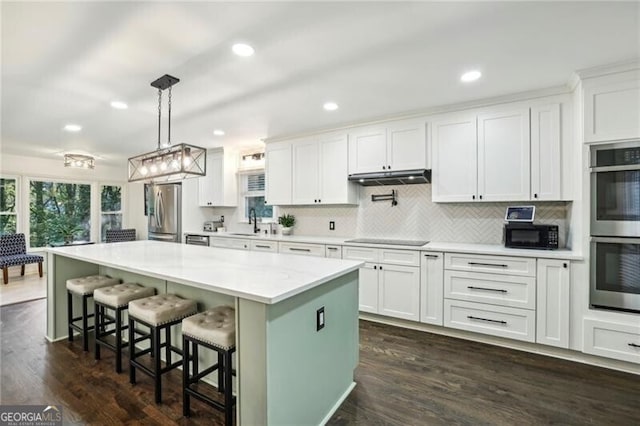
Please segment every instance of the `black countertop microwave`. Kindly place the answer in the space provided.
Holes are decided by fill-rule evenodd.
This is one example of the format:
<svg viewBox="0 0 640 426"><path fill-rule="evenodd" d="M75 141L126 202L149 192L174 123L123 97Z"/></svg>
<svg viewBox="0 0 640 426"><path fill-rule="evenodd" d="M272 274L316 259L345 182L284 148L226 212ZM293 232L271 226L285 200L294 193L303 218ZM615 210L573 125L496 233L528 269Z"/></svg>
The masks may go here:
<svg viewBox="0 0 640 426"><path fill-rule="evenodd" d="M511 248L540 249L550 250L553 249L558 249L559 233L558 225L533 224L529 223L509 223L505 225L505 246Z"/></svg>

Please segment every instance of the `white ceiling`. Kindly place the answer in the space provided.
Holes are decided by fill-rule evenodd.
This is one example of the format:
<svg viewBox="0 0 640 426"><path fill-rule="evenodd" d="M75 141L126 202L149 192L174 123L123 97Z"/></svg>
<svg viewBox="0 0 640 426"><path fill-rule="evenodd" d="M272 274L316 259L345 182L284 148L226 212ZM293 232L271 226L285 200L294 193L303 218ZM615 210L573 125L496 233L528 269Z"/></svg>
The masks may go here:
<svg viewBox="0 0 640 426"><path fill-rule="evenodd" d="M95 154L106 164L122 165L127 157L155 149L157 138L157 92L149 83L167 72L182 80L173 89L172 140L210 147L224 145L250 146L265 138L324 128L452 103L565 84L572 71L640 57L640 3L586 2L351 2L257 3L111 2L1 2L1 121L2 153L50 157L67 150ZM230 45L243 40L256 48L255 56L241 59L230 52ZM461 73L475 67L484 73L480 81L466 86L458 80ZM81 133L73 134L61 130L67 122L83 125ZM129 103L129 110L113 110L108 103L119 99ZM341 105L338 111L325 112L321 105L329 99ZM215 137L212 132L216 127L227 131L224 137ZM162 134L166 140L166 122Z"/></svg>

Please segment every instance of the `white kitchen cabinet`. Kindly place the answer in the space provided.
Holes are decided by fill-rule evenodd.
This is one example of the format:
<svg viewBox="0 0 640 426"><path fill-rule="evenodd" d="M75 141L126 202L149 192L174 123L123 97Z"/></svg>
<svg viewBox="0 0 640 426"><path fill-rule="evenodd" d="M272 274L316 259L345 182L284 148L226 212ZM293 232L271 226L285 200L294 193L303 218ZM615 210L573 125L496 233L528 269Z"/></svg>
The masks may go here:
<svg viewBox="0 0 640 426"><path fill-rule="evenodd" d="M628 323L619 323L586 318L584 320L584 343L583 352L591 354L634 363L640 363L640 325Z"/></svg>
<svg viewBox="0 0 640 426"><path fill-rule="evenodd" d="M215 149L207 152L207 165L206 176L198 178L198 205L203 207L222 206L237 206L237 182L236 175L238 163L237 155L233 150Z"/></svg>
<svg viewBox="0 0 640 426"><path fill-rule="evenodd" d="M561 150L560 103L531 107L531 196L533 200L558 200L562 199L561 164Z"/></svg>
<svg viewBox="0 0 640 426"><path fill-rule="evenodd" d="M332 133L294 141L292 145L292 204L350 204L357 203L357 186L353 183L348 181L348 148L347 135L343 133Z"/></svg>
<svg viewBox="0 0 640 426"><path fill-rule="evenodd" d="M594 78L588 78L583 81L584 95L584 139L586 143L634 139L640 138L640 70L622 73L612 74Z"/></svg>
<svg viewBox="0 0 640 426"><path fill-rule="evenodd" d="M535 278L512 275L504 275L446 270L444 276L444 294L446 298L513 307L531 309L536 309L536 285Z"/></svg>
<svg viewBox="0 0 640 426"><path fill-rule="evenodd" d="M422 252L420 271L420 322L437 325L443 325L443 258L443 253L433 252Z"/></svg>
<svg viewBox="0 0 640 426"><path fill-rule="evenodd" d="M417 267L382 264L378 264L379 282L379 305L378 314L415 321L419 321L420 317L420 269Z"/></svg>
<svg viewBox="0 0 640 426"><path fill-rule="evenodd" d="M530 199L530 159L529 108L522 108L478 115L477 119L478 131L478 181L477 190L478 200L487 201L522 201Z"/></svg>
<svg viewBox="0 0 640 426"><path fill-rule="evenodd" d="M250 240L245 239L231 238L223 238L215 237L210 239L209 245L212 247L227 248L243 250L251 250L251 244Z"/></svg>
<svg viewBox="0 0 640 426"><path fill-rule="evenodd" d="M277 242L273 241L255 240L251 240L250 247L252 251L261 251L272 252L276 253L278 250L278 246Z"/></svg>
<svg viewBox="0 0 640 426"><path fill-rule="evenodd" d="M327 258L342 259L342 247L338 245L326 245L325 250L325 257Z"/></svg>
<svg viewBox="0 0 640 426"><path fill-rule="evenodd" d="M402 170L424 169L428 167L427 143L426 134L426 123L424 119L410 119L389 122L381 125L359 128L352 130L349 135L349 174Z"/></svg>
<svg viewBox="0 0 640 426"><path fill-rule="evenodd" d="M265 202L270 205L290 205L292 201L292 142L290 141L268 143L265 148Z"/></svg>
<svg viewBox="0 0 640 426"><path fill-rule="evenodd" d="M569 348L570 294L570 262L566 260L538 259L537 264L537 301L536 342L543 344L564 348Z"/></svg>
<svg viewBox="0 0 640 426"><path fill-rule="evenodd" d="M343 246L343 259L360 260L367 262L360 270L359 282L360 286L360 311L415 321L420 321L420 259L418 251L389 249L385 248L380 249L365 247ZM382 263L383 260L389 263Z"/></svg>
<svg viewBox="0 0 640 426"><path fill-rule="evenodd" d="M476 116L472 114L455 114L443 117L433 122L431 126L432 132L432 198L433 202L449 202L472 201L476 199L477 193L477 137Z"/></svg>
<svg viewBox="0 0 640 426"><path fill-rule="evenodd" d="M311 256L325 257L325 245L321 244L302 243L286 242L278 242L278 253L284 253Z"/></svg>

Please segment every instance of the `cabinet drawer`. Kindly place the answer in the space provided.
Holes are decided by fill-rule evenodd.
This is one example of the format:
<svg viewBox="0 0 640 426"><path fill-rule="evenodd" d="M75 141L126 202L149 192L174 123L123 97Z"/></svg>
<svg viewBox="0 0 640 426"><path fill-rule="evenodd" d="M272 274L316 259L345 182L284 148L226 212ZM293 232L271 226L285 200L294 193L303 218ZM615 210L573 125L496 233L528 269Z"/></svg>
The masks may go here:
<svg viewBox="0 0 640 426"><path fill-rule="evenodd" d="M277 242L270 241L252 240L251 241L251 250L256 251L258 251L277 252L278 248L277 247Z"/></svg>
<svg viewBox="0 0 640 426"><path fill-rule="evenodd" d="M354 260L359 260L367 262L379 262L379 256L378 249L364 247L344 246L343 249L343 259Z"/></svg>
<svg viewBox="0 0 640 426"><path fill-rule="evenodd" d="M210 238L210 242L209 245L210 247L229 248L228 244L227 239L223 238Z"/></svg>
<svg viewBox="0 0 640 426"><path fill-rule="evenodd" d="M493 256L450 253L445 253L445 269L462 271L489 272L494 274L515 275L535 277L536 265L536 260L533 258L522 258L502 256Z"/></svg>
<svg viewBox="0 0 640 426"><path fill-rule="evenodd" d="M241 239L229 239L227 240L228 244L227 247L230 248L244 250L250 250L250 242L249 240Z"/></svg>
<svg viewBox="0 0 640 426"><path fill-rule="evenodd" d="M628 324L622 324L588 319L584 319L584 352L587 353L629 362L640 363L640 325L636 326Z"/></svg>
<svg viewBox="0 0 640 426"><path fill-rule="evenodd" d="M445 271L444 286L444 293L446 298L520 308L535 309L536 297L536 287L535 278L518 276L500 275L459 271Z"/></svg>
<svg viewBox="0 0 640 426"><path fill-rule="evenodd" d="M447 327L497 336L531 342L535 342L535 311L521 309L455 300L445 299L444 304L445 315L443 324Z"/></svg>
<svg viewBox="0 0 640 426"><path fill-rule="evenodd" d="M279 242L279 253L297 254L300 255L312 256L325 257L325 246L320 244L293 243L287 242Z"/></svg>
<svg viewBox="0 0 640 426"><path fill-rule="evenodd" d="M420 266L420 255L418 251L401 250L387 249L379 249L379 263L412 266Z"/></svg>
<svg viewBox="0 0 640 426"><path fill-rule="evenodd" d="M329 258L342 259L342 246L330 245L326 245L325 252L325 257Z"/></svg>

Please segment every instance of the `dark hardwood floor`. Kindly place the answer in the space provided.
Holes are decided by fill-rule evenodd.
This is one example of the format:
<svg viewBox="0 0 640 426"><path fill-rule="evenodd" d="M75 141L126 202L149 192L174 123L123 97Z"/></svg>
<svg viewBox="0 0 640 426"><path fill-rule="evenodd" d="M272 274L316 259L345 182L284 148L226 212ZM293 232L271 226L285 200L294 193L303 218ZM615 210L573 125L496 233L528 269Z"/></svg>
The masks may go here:
<svg viewBox="0 0 640 426"><path fill-rule="evenodd" d="M452 338L361 321L360 364L356 372L357 386L328 424L347 425L515 424L640 425L640 376ZM65 341L51 344L44 339L46 308L45 299L0 308L1 367L0 404L50 404L64 406L65 424L224 424L221 413L194 401L192 419L183 418L181 412L181 378L179 370L171 372L165 382L162 405L154 405L151 379L140 374L138 385L130 386L126 371L118 376L113 369L113 356L110 351L103 351L103 360L96 362L92 353L84 354L79 341L70 344Z"/></svg>

